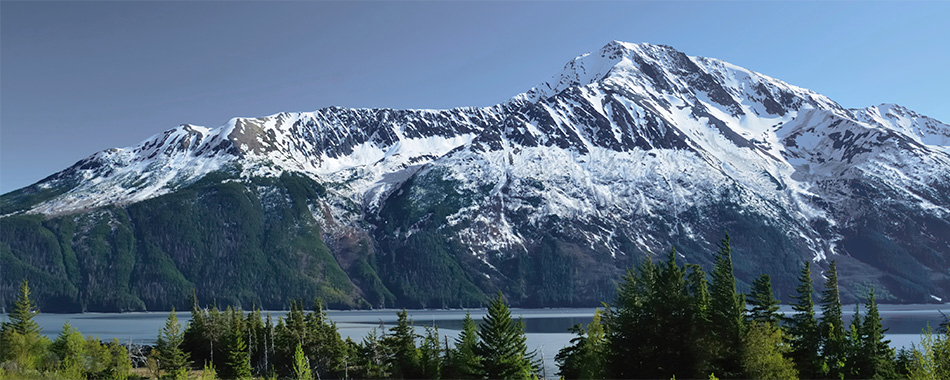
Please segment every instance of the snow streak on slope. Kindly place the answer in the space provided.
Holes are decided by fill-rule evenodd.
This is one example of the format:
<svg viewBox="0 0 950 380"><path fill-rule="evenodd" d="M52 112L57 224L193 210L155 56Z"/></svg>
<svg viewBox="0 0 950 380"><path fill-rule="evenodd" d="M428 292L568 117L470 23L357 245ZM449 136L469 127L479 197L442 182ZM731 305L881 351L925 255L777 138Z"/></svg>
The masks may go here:
<svg viewBox="0 0 950 380"><path fill-rule="evenodd" d="M457 235L480 258L491 252L527 250L526 228L539 226L551 217L580 222L588 227L579 232L595 251L622 252L616 237L626 233L646 249L656 249L656 220L667 220L670 230L698 231L702 222L686 215L728 204L771 221L808 246L817 260L834 253L840 230L872 207L852 202L861 196L852 181L869 181L923 212L946 216L948 205L939 189L950 179L950 126L892 104L849 111L825 96L720 60L688 56L668 46L613 41L597 51L576 57L549 81L494 107L436 110L345 109L333 107L305 113L283 113L260 118L237 118L216 129L185 125L153 137L134 147L101 152L40 183L47 187L68 179L78 184L68 192L31 208L34 213L61 214L112 204L127 204L174 191L216 171L230 171L239 179L297 171L329 186L334 194L362 206L363 214L374 214L409 178L436 170L449 174L461 189L477 195L447 219L451 226L464 226Z"/></svg>

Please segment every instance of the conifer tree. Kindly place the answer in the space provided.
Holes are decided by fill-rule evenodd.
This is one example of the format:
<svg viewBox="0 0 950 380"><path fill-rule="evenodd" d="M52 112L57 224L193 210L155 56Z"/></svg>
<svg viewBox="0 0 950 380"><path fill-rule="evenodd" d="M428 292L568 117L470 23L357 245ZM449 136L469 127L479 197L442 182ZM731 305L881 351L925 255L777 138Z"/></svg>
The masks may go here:
<svg viewBox="0 0 950 380"><path fill-rule="evenodd" d="M753 321L744 332L742 348L742 367L747 377L751 379L798 379L798 373L792 361L784 355L789 351L783 331L778 325L765 321Z"/></svg>
<svg viewBox="0 0 950 380"><path fill-rule="evenodd" d="M44 366L45 352L51 343L49 339L44 336L40 335L41 328L33 319L38 312L36 306L30 298L30 290L27 281L22 281L20 289L20 293L7 317L9 321L0 324L0 364L11 362L13 367L24 373L39 369Z"/></svg>
<svg viewBox="0 0 950 380"><path fill-rule="evenodd" d="M744 299L736 290L731 253L730 238L728 234L720 241L719 248L712 276L712 282L710 294L711 307L710 312L710 319L713 326L713 335L715 347L715 354L713 362L714 372L723 377L742 377L741 358L741 339L744 326Z"/></svg>
<svg viewBox="0 0 950 380"><path fill-rule="evenodd" d="M79 331L66 322L58 337L54 340L51 346L51 351L59 360L59 371L65 378L80 378L85 377L84 339Z"/></svg>
<svg viewBox="0 0 950 380"><path fill-rule="evenodd" d="M302 344L298 342L295 349L293 365L294 375L296 380L313 380L313 375L307 358L303 351Z"/></svg>
<svg viewBox="0 0 950 380"><path fill-rule="evenodd" d="M159 352L157 357L159 369L164 372L162 378L164 379L183 380L187 378L187 370L190 365L187 354L182 351L180 347L183 340L183 334L173 307L165 325L159 333L155 349Z"/></svg>
<svg viewBox="0 0 950 380"><path fill-rule="evenodd" d="M778 313L780 301L775 298L773 293L770 276L766 274L762 274L761 276L753 281L752 287L750 293L747 297L747 303L751 306L748 317L749 322L763 322L778 326L781 318Z"/></svg>
<svg viewBox="0 0 950 380"><path fill-rule="evenodd" d="M512 321L510 312L500 293L497 298L489 304L488 311L478 331L479 340L477 352L482 359L479 367L481 375L490 379L525 379L533 377L535 372L532 361L534 354L527 351L523 322Z"/></svg>
<svg viewBox="0 0 950 380"><path fill-rule="evenodd" d="M442 378L442 350L437 327L434 326L430 327L426 327L426 333L419 348L420 357L419 368L420 378L431 379L438 379Z"/></svg>
<svg viewBox="0 0 950 380"><path fill-rule="evenodd" d="M416 336L409 320L405 308L397 314L398 319L396 325L389 330L391 334L383 339L383 342L391 353L390 362L392 370L392 376L397 379L410 379L419 377L419 366L420 356L415 344L415 340Z"/></svg>
<svg viewBox="0 0 950 380"><path fill-rule="evenodd" d="M821 377L822 361L819 352L821 341L816 319L812 295L814 291L811 276L810 262L806 261L799 277L799 281L794 298L796 302L792 307L795 312L792 317L787 319L789 335L791 335L792 349L791 355L801 378L808 379Z"/></svg>
<svg viewBox="0 0 950 380"><path fill-rule="evenodd" d="M222 371L223 377L231 379L249 379L251 376L251 370L249 353L245 335L241 330L239 325L237 330L230 332L227 346L228 359L225 367L226 371Z"/></svg>
<svg viewBox="0 0 950 380"><path fill-rule="evenodd" d="M477 326L467 311L462 323L462 329L455 341L455 346L450 359L450 365L446 372L447 378L468 379L473 379L478 377L478 370L480 363L480 358L476 352L478 343Z"/></svg>
<svg viewBox="0 0 950 380"><path fill-rule="evenodd" d="M28 282L24 280L21 284L20 293L17 299L14 303L13 308L8 315L9 322L4 322L2 326L4 331L14 331L19 334L26 335L39 334L41 330L40 326L33 320L35 314L38 314L36 305L30 298L31 292L28 285Z"/></svg>
<svg viewBox="0 0 950 380"><path fill-rule="evenodd" d="M836 263L832 261L826 276L825 288L822 293L821 302L822 316L819 329L822 334L822 342L821 353L824 358L828 376L832 378L839 378L844 377L847 353L847 337L845 333L837 278Z"/></svg>
<svg viewBox="0 0 950 380"><path fill-rule="evenodd" d="M895 351L889 346L890 341L885 339L887 329L883 327L873 289L869 293L867 312L860 329L860 339L858 348L860 360L864 365L860 367L856 375L860 378L894 378L897 374L894 367Z"/></svg>

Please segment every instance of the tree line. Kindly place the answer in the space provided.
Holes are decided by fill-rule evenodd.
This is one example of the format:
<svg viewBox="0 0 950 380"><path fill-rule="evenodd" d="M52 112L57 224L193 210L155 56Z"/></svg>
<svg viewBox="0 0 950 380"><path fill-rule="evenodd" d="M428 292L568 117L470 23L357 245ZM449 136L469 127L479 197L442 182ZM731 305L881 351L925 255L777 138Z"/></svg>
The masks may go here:
<svg viewBox="0 0 950 380"><path fill-rule="evenodd" d="M896 352L889 345L873 290L868 293L864 311L857 305L849 326L844 325L835 262L824 274L825 282L818 301L822 317L816 317L810 263L804 263L792 305L794 312L787 316L781 314L767 273L755 279L748 295L738 294L732 266L730 240L728 234L720 243L711 277L695 264L678 265L676 249L670 250L664 262L645 261L628 272L619 285L615 302L598 311L589 326L576 325L571 329L577 336L556 355L560 377L567 379L646 378L823 379L950 379L950 331L938 336L928 326L920 343Z"/></svg>
<svg viewBox="0 0 950 380"><path fill-rule="evenodd" d="M789 317L781 314L767 274L754 280L749 294L738 293L733 272L729 235L721 241L711 275L695 264L680 265L674 248L663 262L647 260L630 270L618 285L617 298L595 313L591 324L571 327L576 337L555 356L560 377L568 379L647 378L735 378L770 379L823 378L895 378L928 379L950 378L950 330L937 335L928 326L919 343L897 352L888 345L874 293L870 291L863 311L857 306L849 327L844 325L834 261L824 274L825 282L818 301L822 317L816 317L810 262L804 263ZM398 312L395 326L375 329L359 342L343 339L318 298L307 311L301 301L292 301L287 315L276 320L257 309L247 312L234 308L200 307L194 299L191 320L182 327L173 308L154 346L143 360L146 371L133 371L129 348L115 340L104 344L93 337L85 338L67 323L55 341L41 335L27 282L22 283L20 294L0 331L0 379L122 379L152 377L167 379L245 379L254 378L309 379L387 378L396 379L529 379L541 376L540 357L527 348L523 321L513 319L501 293L489 303L486 317L478 324L467 313L460 334L451 340L432 325L418 335L405 310Z"/></svg>

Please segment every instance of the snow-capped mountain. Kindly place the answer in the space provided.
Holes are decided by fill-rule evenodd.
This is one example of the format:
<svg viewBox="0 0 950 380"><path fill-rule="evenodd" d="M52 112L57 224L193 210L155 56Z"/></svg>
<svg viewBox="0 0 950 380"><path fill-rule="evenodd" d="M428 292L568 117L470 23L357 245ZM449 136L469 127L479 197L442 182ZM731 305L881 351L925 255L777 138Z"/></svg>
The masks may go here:
<svg viewBox="0 0 950 380"><path fill-rule="evenodd" d="M348 109L333 107L312 112L279 114L258 118L235 118L215 130L186 124L154 136L133 147L102 151L29 187L0 197L5 220L35 214L76 221L102 210L131 210L195 191L194 203L223 192L216 186L237 185L265 216L282 203L297 203L294 187L265 180L295 176L320 189L303 201L309 214L295 225L314 223L316 234L333 256L328 265L342 268L354 294L374 305L457 306L496 290L504 290L517 304L538 306L588 304L607 299L614 279L631 263L675 245L685 260L706 265L724 229L732 233L740 281L767 272L788 295L801 261L838 262L846 297L856 298L870 286L894 301L926 301L950 296L950 142L950 126L894 104L847 110L821 94L716 59L688 56L667 46L613 41L597 51L576 57L549 81L494 107L439 110ZM184 259L225 253L169 245L161 248L180 271ZM137 247L149 246L132 212L127 213ZM132 293L150 307L165 302ZM82 234L60 241L60 245L76 245ZM26 239L6 234L3 241ZM126 220L110 211L110 220ZM190 223L205 223L198 215ZM274 244L262 242L264 252Z"/></svg>

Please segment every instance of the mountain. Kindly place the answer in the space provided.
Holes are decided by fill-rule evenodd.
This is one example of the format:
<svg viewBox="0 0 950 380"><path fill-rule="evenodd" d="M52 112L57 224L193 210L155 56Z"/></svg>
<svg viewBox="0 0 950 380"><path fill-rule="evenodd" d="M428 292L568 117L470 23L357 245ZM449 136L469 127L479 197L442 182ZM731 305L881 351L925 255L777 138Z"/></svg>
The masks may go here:
<svg viewBox="0 0 950 380"><path fill-rule="evenodd" d="M290 298L321 297L333 307L461 307L481 304L487 294L503 291L513 304L526 307L595 305L612 297L614 283L629 266L675 247L683 260L709 267L724 231L731 233L736 273L743 288L759 273L771 274L780 299L790 301L799 268L806 259L814 262L816 279L832 260L837 262L844 300L855 301L870 288L889 302L936 302L950 293L950 126L894 104L847 110L821 94L712 58L691 57L668 46L615 42L572 60L549 81L493 107L438 110L348 109L336 107L256 118L236 118L215 129L183 124L130 147L99 152L33 185L0 196L1 294L10 300L19 280L30 279L45 310L137 310L187 306L193 289L200 301L282 308Z"/></svg>

